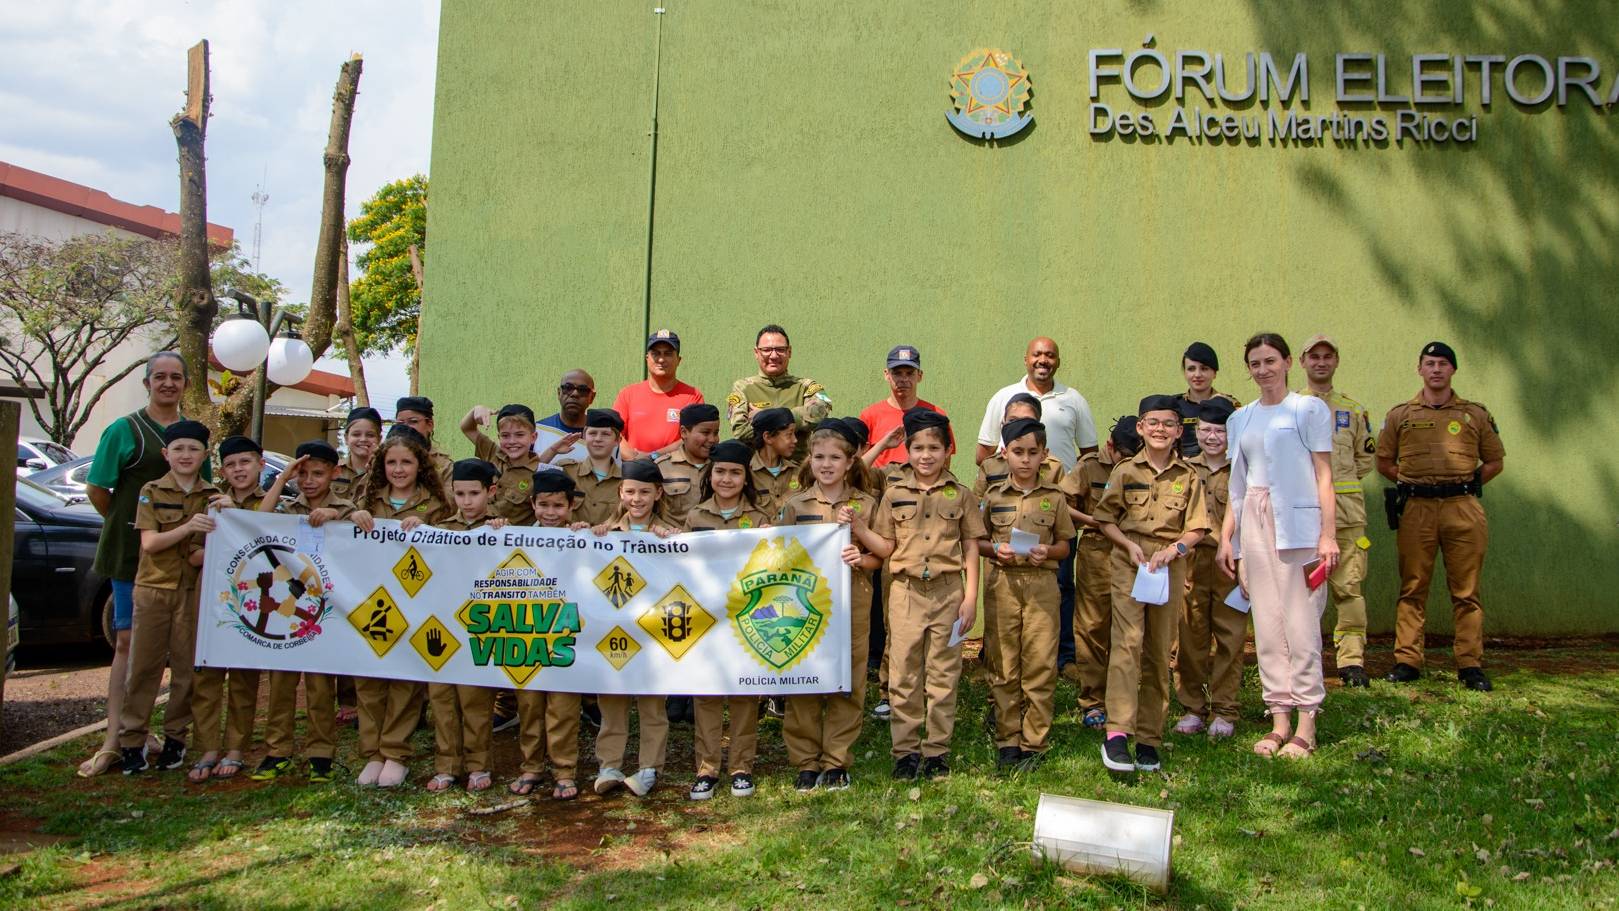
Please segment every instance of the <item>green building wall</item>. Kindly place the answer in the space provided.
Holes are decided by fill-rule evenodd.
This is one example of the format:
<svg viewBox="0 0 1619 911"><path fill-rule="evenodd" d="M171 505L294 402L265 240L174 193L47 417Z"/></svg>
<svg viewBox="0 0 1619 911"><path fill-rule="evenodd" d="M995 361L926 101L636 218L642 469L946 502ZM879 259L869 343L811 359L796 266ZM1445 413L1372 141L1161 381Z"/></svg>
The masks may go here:
<svg viewBox="0 0 1619 911"><path fill-rule="evenodd" d="M754 331L772 321L792 331L794 372L823 381L842 415L885 396L882 356L896 342L918 346L926 373L921 392L954 416L963 442L972 439L990 394L1018 378L1028 338L1048 333L1062 345L1061 378L1088 396L1099 424L1131 409L1142 394L1180 390L1179 353L1195 338L1215 345L1225 365L1216 387L1252 399L1239 348L1252 331L1277 330L1296 342L1326 330L1343 346L1338 385L1380 415L1417 392L1416 351L1430 338L1447 339L1459 351L1458 393L1493 410L1507 447L1506 473L1488 489L1492 542L1483 586L1490 634L1563 634L1619 631L1619 407L1619 311L1615 305L1619 202L1615 121L1586 102L1523 108L1501 97L1486 111L1473 90L1461 110L1479 113L1477 142L1459 145L1227 144L1189 140L1094 139L1087 131L1089 50L1155 48L1311 56L1312 100L1290 109L1332 114L1335 52L1588 55L1602 63L1604 96L1619 62L1602 3L1207 2L981 0L856 3L671 0L660 17L649 2L543 3L532 0L445 0L441 17L422 350L423 390L439 403L441 441L464 453L453 423L471 404L527 401L549 414L559 373L580 365L595 374L601 407L641 374L645 326L676 328L685 343L682 376L720 403L734 378L751 373ZM999 146L965 139L947 123L949 73L964 53L988 45L1013 51L1032 75L1034 126ZM1367 587L1374 629L1390 629L1397 586L1392 533L1381 522L1381 487L1372 479L1372 575ZM645 307L653 80L659 105L650 313ZM1113 84L1102 95L1117 110L1169 111L1168 99L1139 105ZM1449 605L1436 579L1429 629L1449 632ZM970 444L955 469L971 473Z"/></svg>

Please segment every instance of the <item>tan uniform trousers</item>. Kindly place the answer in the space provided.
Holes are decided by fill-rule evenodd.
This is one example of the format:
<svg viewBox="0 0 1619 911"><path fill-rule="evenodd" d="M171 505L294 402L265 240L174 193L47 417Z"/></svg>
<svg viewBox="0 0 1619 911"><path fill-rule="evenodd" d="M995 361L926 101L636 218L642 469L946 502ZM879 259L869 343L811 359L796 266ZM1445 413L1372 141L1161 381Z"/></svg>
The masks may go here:
<svg viewBox="0 0 1619 911"><path fill-rule="evenodd" d="M1488 525L1483 505L1476 497L1464 496L1446 498L1410 498L1400 521L1397 543L1401 588L1396 621L1395 661L1422 668L1426 606L1436 558L1442 550L1453 610L1455 663L1458 669L1482 666L1483 645L1483 613L1479 598L1479 582L1489 538Z"/></svg>
<svg viewBox="0 0 1619 911"><path fill-rule="evenodd" d="M1086 529L1080 539L1076 567L1076 609L1073 624L1075 643L1075 665L1080 676L1078 702L1081 711L1104 707L1108 672L1112 615L1112 592L1110 561L1113 545L1093 529Z"/></svg>
<svg viewBox="0 0 1619 911"><path fill-rule="evenodd" d="M125 699L120 720L120 745L124 748L141 747L146 741L150 720L165 665L170 671L169 699L164 715L163 728L165 736L183 742L192 718L193 706L193 671L197 610L197 590L193 582L173 591L136 584L133 595L134 607Z"/></svg>
<svg viewBox="0 0 1619 911"><path fill-rule="evenodd" d="M489 770L492 734L491 713L496 690L486 687L437 683L427 685L435 735L435 774L453 775Z"/></svg>
<svg viewBox="0 0 1619 911"><path fill-rule="evenodd" d="M1336 537L1340 552L1340 561L1329 577L1328 584L1336 616L1333 638L1335 649L1335 663L1340 669L1349 665L1364 666L1364 650L1368 624L1366 603L1360 589L1366 574L1368 554L1357 542L1365 536L1365 525L1337 528Z"/></svg>
<svg viewBox="0 0 1619 911"><path fill-rule="evenodd" d="M426 692L425 685L413 682L360 677L355 677L358 717L358 748L361 760L365 762L388 760L407 763L413 753L409 739L420 721L421 708Z"/></svg>
<svg viewBox="0 0 1619 911"><path fill-rule="evenodd" d="M1007 569L991 563L987 569L985 641L985 653L995 656L989 670L991 694L995 707L996 747L1017 747L1024 751L1044 752L1053 718L1058 640L1060 633L1060 593L1055 571L1034 568Z"/></svg>
<svg viewBox="0 0 1619 911"><path fill-rule="evenodd" d="M878 575L882 589L881 607L883 614L885 643L882 657L878 667L878 695L880 700L889 700L889 665L888 658L892 645L892 626L889 618L892 593L893 575L885 568L878 571Z"/></svg>
<svg viewBox="0 0 1619 911"><path fill-rule="evenodd" d="M596 753L600 767L624 770L623 766L629 733L629 712L632 700L637 707L639 718L638 768L660 769L665 761L669 725L666 712L666 695L598 695L598 705L601 716L601 724L596 741Z"/></svg>
<svg viewBox="0 0 1619 911"><path fill-rule="evenodd" d="M573 779L578 765L581 698L579 694L523 690L516 692L517 710L520 718L519 739L522 755L520 768L523 773L542 774L548 756L556 779Z"/></svg>
<svg viewBox="0 0 1619 911"><path fill-rule="evenodd" d="M1177 699L1187 713L1210 722L1217 716L1234 722L1240 716L1238 699L1249 620L1248 615L1225 604L1225 599L1237 584L1218 568L1216 547L1198 545L1190 556L1192 563L1192 588L1179 621L1177 660Z"/></svg>
<svg viewBox="0 0 1619 911"><path fill-rule="evenodd" d="M947 647L951 630L958 616L964 592L962 576L953 572L925 581L909 576L896 576L889 590L889 688L892 753L896 758L919 752L928 757L948 754L954 727L958 686L962 664L960 647ZM926 721L926 739L921 735Z"/></svg>
<svg viewBox="0 0 1619 911"><path fill-rule="evenodd" d="M310 758L335 758L336 727L334 703L337 697L337 676L291 671L270 672L269 703L265 740L267 753L272 756L289 757L294 754L296 703L299 678L303 680L307 722L304 755Z"/></svg>
<svg viewBox="0 0 1619 911"><path fill-rule="evenodd" d="M221 750L221 716L224 715L225 729L223 748L228 751L244 752L250 747L256 711L261 671L254 669L204 667L195 670L192 700L195 732L194 747L203 753ZM226 705L227 676L228 680L228 709Z"/></svg>
<svg viewBox="0 0 1619 911"><path fill-rule="evenodd" d="M871 586L861 582L870 575L857 570L851 573L851 691L847 694L794 696L787 699L783 731L789 763L801 771L822 771L835 768L849 770L854 762L853 748L860 735L865 715L864 707L871 622Z"/></svg>
<svg viewBox="0 0 1619 911"><path fill-rule="evenodd" d="M1165 605L1147 605L1131 598L1137 569L1124 549L1116 546L1110 560L1112 579L1112 614L1106 703L1107 731L1135 736L1137 742L1156 747L1161 745L1169 698L1169 660L1185 598L1186 558L1176 559L1169 564L1169 599ZM1147 556L1164 546L1164 542L1131 533L1128 537L1137 543Z"/></svg>
<svg viewBox="0 0 1619 911"><path fill-rule="evenodd" d="M726 703L730 710L729 739L729 773L751 773L757 753L757 732L760 701L757 696L725 697L694 697L694 739L697 775L715 777L720 775Z"/></svg>

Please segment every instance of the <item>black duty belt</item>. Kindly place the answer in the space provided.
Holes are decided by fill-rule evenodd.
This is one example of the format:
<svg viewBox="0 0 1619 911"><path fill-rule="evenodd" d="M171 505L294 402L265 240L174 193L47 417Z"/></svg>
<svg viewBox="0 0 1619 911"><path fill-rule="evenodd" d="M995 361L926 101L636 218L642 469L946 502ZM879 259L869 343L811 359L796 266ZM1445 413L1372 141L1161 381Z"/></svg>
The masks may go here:
<svg viewBox="0 0 1619 911"><path fill-rule="evenodd" d="M1447 498L1463 496L1479 496L1481 492L1477 483L1473 482L1461 482L1448 484L1432 485L1400 484L1398 489L1408 497L1425 499L1440 498Z"/></svg>

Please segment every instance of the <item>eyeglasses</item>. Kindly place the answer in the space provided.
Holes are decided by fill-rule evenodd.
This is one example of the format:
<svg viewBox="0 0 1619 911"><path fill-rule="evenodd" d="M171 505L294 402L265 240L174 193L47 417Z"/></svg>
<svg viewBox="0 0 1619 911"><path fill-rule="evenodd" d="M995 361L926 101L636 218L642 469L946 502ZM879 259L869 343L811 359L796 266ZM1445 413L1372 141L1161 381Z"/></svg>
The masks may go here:
<svg viewBox="0 0 1619 911"><path fill-rule="evenodd" d="M756 347L756 352L761 355L786 355L790 353L790 346L783 346L781 347Z"/></svg>
<svg viewBox="0 0 1619 911"><path fill-rule="evenodd" d="M581 385L569 383L561 383L558 388L559 393L566 395L586 395L594 391L591 386Z"/></svg>
<svg viewBox="0 0 1619 911"><path fill-rule="evenodd" d="M1142 419L1143 425L1149 429L1169 429L1180 425L1180 421L1175 419Z"/></svg>

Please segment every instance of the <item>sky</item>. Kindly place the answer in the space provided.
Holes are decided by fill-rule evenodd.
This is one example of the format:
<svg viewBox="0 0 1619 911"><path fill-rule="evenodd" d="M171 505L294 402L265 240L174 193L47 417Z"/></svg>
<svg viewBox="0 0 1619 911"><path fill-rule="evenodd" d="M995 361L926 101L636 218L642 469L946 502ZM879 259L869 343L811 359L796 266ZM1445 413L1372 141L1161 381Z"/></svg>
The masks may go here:
<svg viewBox="0 0 1619 911"><path fill-rule="evenodd" d="M439 9L436 0L189 0L49 0L8 3L0 39L0 160L93 187L128 202L178 210L176 147L168 122L184 105L187 48L203 37L210 41L212 111L207 134L208 218L233 229L243 252L251 258L257 211L251 198L261 187L266 194L259 269L284 283L288 301L306 301L311 280L332 95L340 65L355 51L365 58L351 134L346 217L357 216L360 203L387 181L428 172ZM401 359L366 360L375 398L391 400L404 377Z"/></svg>

